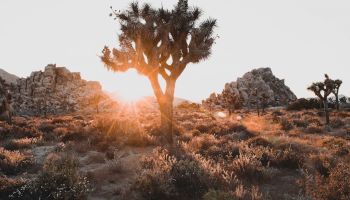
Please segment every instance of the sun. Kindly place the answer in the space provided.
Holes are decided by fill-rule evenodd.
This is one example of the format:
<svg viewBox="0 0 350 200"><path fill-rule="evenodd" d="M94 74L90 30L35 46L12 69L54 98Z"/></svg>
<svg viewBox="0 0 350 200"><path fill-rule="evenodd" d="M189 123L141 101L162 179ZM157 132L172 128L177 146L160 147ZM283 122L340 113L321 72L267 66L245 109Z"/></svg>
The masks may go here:
<svg viewBox="0 0 350 200"><path fill-rule="evenodd" d="M128 103L129 102L135 102L143 99L144 97L153 96L153 91L150 84L148 79L146 77L139 74L135 70L131 69L133 70L128 70L127 72L119 74L117 74L116 81L116 88L114 92L115 96L121 101Z"/></svg>

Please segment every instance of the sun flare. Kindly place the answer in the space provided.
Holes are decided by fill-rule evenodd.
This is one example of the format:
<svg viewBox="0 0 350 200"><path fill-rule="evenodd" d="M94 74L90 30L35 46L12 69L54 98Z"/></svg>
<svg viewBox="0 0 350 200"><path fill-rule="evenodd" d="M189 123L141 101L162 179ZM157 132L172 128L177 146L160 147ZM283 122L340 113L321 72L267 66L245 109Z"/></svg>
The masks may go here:
<svg viewBox="0 0 350 200"><path fill-rule="evenodd" d="M145 97L154 95L151 87L147 78L138 74L136 71L132 69L124 73L118 74L116 74L117 85L116 89L117 89L114 93L117 97L120 100L124 102L135 102L144 98Z"/></svg>

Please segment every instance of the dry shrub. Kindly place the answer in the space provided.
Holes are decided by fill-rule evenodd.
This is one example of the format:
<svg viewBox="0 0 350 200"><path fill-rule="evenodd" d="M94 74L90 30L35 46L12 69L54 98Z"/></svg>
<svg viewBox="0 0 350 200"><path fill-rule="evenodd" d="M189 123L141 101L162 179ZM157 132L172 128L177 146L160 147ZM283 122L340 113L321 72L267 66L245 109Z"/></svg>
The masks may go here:
<svg viewBox="0 0 350 200"><path fill-rule="evenodd" d="M144 146L153 145L155 142L154 138L147 134L138 122L133 120L128 119L108 118L101 118L103 117L97 119L92 130L89 131L93 133L92 143L98 146L103 147L104 150L107 150L109 145L114 144L120 145L124 144L132 146Z"/></svg>
<svg viewBox="0 0 350 200"><path fill-rule="evenodd" d="M36 138L29 138L25 137L27 138L15 139L13 139L8 143L4 147L8 150L15 150L31 148L32 145L37 143L38 141L38 139Z"/></svg>
<svg viewBox="0 0 350 200"><path fill-rule="evenodd" d="M274 167L292 169L297 169L303 165L304 161L304 156L298 152L296 152L291 149L287 149L283 150L277 151L276 152L270 162L270 165Z"/></svg>
<svg viewBox="0 0 350 200"><path fill-rule="evenodd" d="M22 187L11 196L15 199L86 199L87 193L89 190L89 183L86 177L79 173L78 168L79 163L77 159L70 155L66 154L49 154L45 161L44 165L43 170L36 179L29 182Z"/></svg>
<svg viewBox="0 0 350 200"><path fill-rule="evenodd" d="M305 186L306 193L314 199L321 200L346 200L350 199L350 164L341 162L337 164L334 168L331 169L328 176L324 176L319 173L313 174L315 175L309 174L306 175Z"/></svg>
<svg viewBox="0 0 350 200"><path fill-rule="evenodd" d="M16 179L5 177L7 176L0 175L0 199L8 199L9 195L10 195L14 192L19 188L25 184L25 180L21 179Z"/></svg>
<svg viewBox="0 0 350 200"><path fill-rule="evenodd" d="M260 161L257 156L253 154L248 154L242 153L237 157L230 163L228 167L229 171L232 171L235 176L240 179L245 181L252 182L257 182L261 181L265 178L264 175L264 169L261 162Z"/></svg>
<svg viewBox="0 0 350 200"><path fill-rule="evenodd" d="M228 192L217 190L210 190L203 196L203 200L231 200L235 199L240 200L259 200L263 199L263 196L259 190L260 189L256 186L254 186L250 189L245 188L242 184L241 184L236 187L235 191L231 192L233 191Z"/></svg>
<svg viewBox="0 0 350 200"><path fill-rule="evenodd" d="M332 138L334 137L327 139L323 142L323 146L327 148L332 150L336 150L340 148L347 147L347 141L343 139L339 138Z"/></svg>
<svg viewBox="0 0 350 200"><path fill-rule="evenodd" d="M266 147L270 147L272 146L271 142L270 142L266 139L262 137L256 137L249 139L247 142L248 146L251 147L261 146Z"/></svg>
<svg viewBox="0 0 350 200"><path fill-rule="evenodd" d="M337 162L336 159L333 158L324 154L319 154L321 155L314 155L310 156L311 166L310 165L307 169L308 171L312 171L314 173L320 174L321 176L328 177L330 173L331 169L335 167Z"/></svg>
<svg viewBox="0 0 350 200"><path fill-rule="evenodd" d="M207 123L202 123L197 125L196 128L196 129L202 133L208 133L217 125L213 122L205 122Z"/></svg>
<svg viewBox="0 0 350 200"><path fill-rule="evenodd" d="M303 128L307 128L309 126L309 122L307 120L303 120L295 119L294 121L293 119L293 123L296 127Z"/></svg>
<svg viewBox="0 0 350 200"><path fill-rule="evenodd" d="M283 117L280 121L281 129L285 131L289 131L289 130L293 129L293 124L291 122L290 123L288 119L284 118Z"/></svg>
<svg viewBox="0 0 350 200"><path fill-rule="evenodd" d="M172 182L173 182L170 173L172 167L176 161L175 157L169 155L167 151L163 150L164 149L157 148L151 157L144 157L141 163L141 170L136 181L134 186L137 191L141 193L142 196L146 199L152 200L175 199L177 195L176 190Z"/></svg>
<svg viewBox="0 0 350 200"><path fill-rule="evenodd" d="M14 124L10 125L6 123L2 123L1 125L0 123L0 139L13 138L22 138L24 137L33 138L42 136L42 133L35 128L36 127L30 126L26 127L22 127L15 125Z"/></svg>
<svg viewBox="0 0 350 200"><path fill-rule="evenodd" d="M51 123L53 122L48 121L44 121L46 122L42 122L39 126L38 129L43 132L48 133L53 131L56 127L57 126Z"/></svg>
<svg viewBox="0 0 350 200"><path fill-rule="evenodd" d="M189 150L192 152L199 152L203 154L212 146L218 143L219 142L213 135L207 134L202 134L202 135L194 137L192 139L188 144Z"/></svg>
<svg viewBox="0 0 350 200"><path fill-rule="evenodd" d="M21 153L18 151L12 151L4 150L6 149L0 147L0 171L8 175L12 175L22 171L26 169L32 165L33 164L33 160L32 159L25 156Z"/></svg>
<svg viewBox="0 0 350 200"><path fill-rule="evenodd" d="M313 124L313 126L309 126L309 127L305 129L305 132L311 134L323 133L324 129L318 126L314 126Z"/></svg>
<svg viewBox="0 0 350 200"><path fill-rule="evenodd" d="M124 166L122 160L123 155L116 150L116 151L113 152L113 158L107 160L108 170L113 173L119 173L123 171L124 170Z"/></svg>
<svg viewBox="0 0 350 200"><path fill-rule="evenodd" d="M345 122L338 118L337 119L333 119L331 120L329 126L330 124L330 127L337 129L337 128L341 128L341 127L345 126Z"/></svg>
<svg viewBox="0 0 350 200"><path fill-rule="evenodd" d="M317 127L322 126L322 125L321 121L317 118L307 118L306 120L308 121L309 125L316 126Z"/></svg>
<svg viewBox="0 0 350 200"><path fill-rule="evenodd" d="M230 183L236 180L219 164L208 160L197 154L186 155L177 153L181 157L170 156L168 151L157 148L153 155L149 157L145 157L141 165L141 171L137 181L135 187L145 199L201 199L203 195L207 192L209 188L224 188L222 187L230 188Z"/></svg>
<svg viewBox="0 0 350 200"><path fill-rule="evenodd" d="M282 143L284 144L279 144L276 148L278 149L273 149L270 159L270 166L279 168L296 169L297 169L303 166L305 159L305 152L306 152L303 146L297 143Z"/></svg>

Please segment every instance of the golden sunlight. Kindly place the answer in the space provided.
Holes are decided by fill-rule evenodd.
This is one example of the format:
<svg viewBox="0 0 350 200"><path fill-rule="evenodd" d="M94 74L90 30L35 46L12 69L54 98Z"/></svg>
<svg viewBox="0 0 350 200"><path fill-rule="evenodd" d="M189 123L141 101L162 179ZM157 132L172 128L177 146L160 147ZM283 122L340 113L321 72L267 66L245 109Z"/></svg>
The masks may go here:
<svg viewBox="0 0 350 200"><path fill-rule="evenodd" d="M134 102L140 100L145 97L149 96L153 96L153 92L151 87L147 78L138 74L136 70L132 69L124 73L116 74L117 78L116 77L117 83L117 90L113 93L117 96L119 100L121 100L125 102Z"/></svg>

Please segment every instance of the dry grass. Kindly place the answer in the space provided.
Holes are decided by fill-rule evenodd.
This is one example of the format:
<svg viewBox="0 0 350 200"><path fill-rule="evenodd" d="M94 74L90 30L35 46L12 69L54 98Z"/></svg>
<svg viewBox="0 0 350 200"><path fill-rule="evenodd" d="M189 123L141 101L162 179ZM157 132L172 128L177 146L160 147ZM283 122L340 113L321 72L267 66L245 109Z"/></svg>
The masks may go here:
<svg viewBox="0 0 350 200"><path fill-rule="evenodd" d="M175 108L175 142L173 146L166 145L159 127L159 113L144 107L130 113L122 111L117 114L107 114L79 116L59 116L47 118L14 118L14 124L0 123L0 184L0 198L28 184L37 186L45 182L42 175L48 172L47 163L42 162L49 152L42 152L43 149L59 152L53 162L66 164L75 177L85 176L77 172L81 170L88 173L97 187L93 194L104 195L108 194L108 198L140 199L197 199L214 200L237 199L330 199L348 199L349 189L348 185L349 177L345 170L349 170L350 132L350 114L344 111L331 113L331 126L324 126L324 118L318 115L317 110L299 111L269 111L262 116L240 110L232 116L220 117L214 112L210 112L194 104L186 104ZM78 157L80 165L76 161L62 162L63 155L68 152ZM88 190L84 188L77 194L86 197ZM67 173L51 166L50 172ZM56 176L51 176L50 181L57 184ZM37 162L38 170L33 170L33 162ZM75 184L86 183L77 178ZM145 150L155 148L152 154ZM69 185L68 191L77 185ZM50 187L50 192L55 192L54 187ZM145 156L139 160L140 155Z"/></svg>

